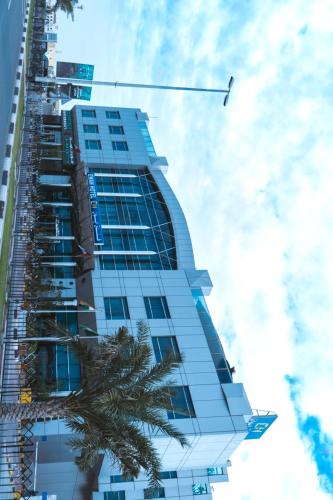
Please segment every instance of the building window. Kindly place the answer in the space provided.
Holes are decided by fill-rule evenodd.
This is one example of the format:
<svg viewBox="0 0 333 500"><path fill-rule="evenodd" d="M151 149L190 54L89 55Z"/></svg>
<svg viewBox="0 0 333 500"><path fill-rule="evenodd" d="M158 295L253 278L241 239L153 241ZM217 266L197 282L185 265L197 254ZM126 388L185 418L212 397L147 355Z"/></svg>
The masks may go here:
<svg viewBox="0 0 333 500"><path fill-rule="evenodd" d="M87 118L95 118L96 116L96 111L94 110L84 109L86 110L82 109L81 111L82 115L82 117Z"/></svg>
<svg viewBox="0 0 333 500"><path fill-rule="evenodd" d="M111 320L130 319L128 306L126 297L104 297L104 305L105 309L106 319Z"/></svg>
<svg viewBox="0 0 333 500"><path fill-rule="evenodd" d="M180 354L176 337L174 336L163 336L159 337L152 337L153 347L157 363L166 359L169 354L176 361L180 361Z"/></svg>
<svg viewBox="0 0 333 500"><path fill-rule="evenodd" d="M125 500L125 491L121 490L120 491L104 492L104 500Z"/></svg>
<svg viewBox="0 0 333 500"><path fill-rule="evenodd" d="M207 494L207 485L205 484L201 484L197 483L192 485L192 491L193 495L203 495Z"/></svg>
<svg viewBox="0 0 333 500"><path fill-rule="evenodd" d="M127 478L123 475L114 475L110 476L110 482L112 483L116 483L129 482L135 480L132 478Z"/></svg>
<svg viewBox="0 0 333 500"><path fill-rule="evenodd" d="M161 472L159 477L161 481L162 480L176 478L177 478L177 472L175 471L164 471L162 472Z"/></svg>
<svg viewBox="0 0 333 500"><path fill-rule="evenodd" d="M95 150L100 150L102 149L100 140L85 140L85 145L86 149Z"/></svg>
<svg viewBox="0 0 333 500"><path fill-rule="evenodd" d="M144 297L144 301L146 310L147 318L150 319L161 319L170 318L170 314L166 299L163 295L162 297Z"/></svg>
<svg viewBox="0 0 333 500"><path fill-rule="evenodd" d="M195 417L195 412L192 400L188 386L180 386L176 387L170 387L170 396L173 408L173 410L167 412L169 419L181 419Z"/></svg>
<svg viewBox="0 0 333 500"><path fill-rule="evenodd" d="M150 499L165 498L165 491L163 487L160 487L156 488L150 488L144 489L144 499Z"/></svg>
<svg viewBox="0 0 333 500"><path fill-rule="evenodd" d="M128 151L128 146L126 141L112 141L112 144L113 150L118 151Z"/></svg>
<svg viewBox="0 0 333 500"><path fill-rule="evenodd" d="M109 130L110 134L120 135L124 135L124 130L122 126L109 126Z"/></svg>
<svg viewBox="0 0 333 500"><path fill-rule="evenodd" d="M83 124L83 128L85 133L89 133L98 134L99 132L99 130L98 125L94 124Z"/></svg>
<svg viewBox="0 0 333 500"><path fill-rule="evenodd" d="M107 111L105 112L106 114L106 118L109 119L120 119L120 113L117 111Z"/></svg>
<svg viewBox="0 0 333 500"><path fill-rule="evenodd" d="M207 471L208 476L221 475L223 474L223 470L222 467L215 467L211 468L208 468Z"/></svg>

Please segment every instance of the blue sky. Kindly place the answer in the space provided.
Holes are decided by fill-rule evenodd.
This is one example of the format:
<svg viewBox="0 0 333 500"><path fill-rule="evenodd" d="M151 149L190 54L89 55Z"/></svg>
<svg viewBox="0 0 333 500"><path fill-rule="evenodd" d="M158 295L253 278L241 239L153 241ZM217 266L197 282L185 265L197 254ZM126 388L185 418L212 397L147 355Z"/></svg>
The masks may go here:
<svg viewBox="0 0 333 500"><path fill-rule="evenodd" d="M236 80L228 107L223 109L219 96L167 92L101 88L93 91L93 104L140 107L150 115L150 131L157 153L167 156L170 165L167 177L183 208L189 225L198 268L209 269L214 285L209 305L231 363L237 368L236 381L243 381L253 408L277 411L279 418L259 442L244 442L232 459L229 484L216 486L215 497L235 500L328 499L333 494L333 424L329 404L332 389L333 321L333 239L332 235L333 211L332 197L333 171L331 154L333 131L332 87L333 1L296 1L140 0L83 0L84 11L77 11L74 23L59 14L59 59L96 64L96 79L224 87L232 73Z"/></svg>

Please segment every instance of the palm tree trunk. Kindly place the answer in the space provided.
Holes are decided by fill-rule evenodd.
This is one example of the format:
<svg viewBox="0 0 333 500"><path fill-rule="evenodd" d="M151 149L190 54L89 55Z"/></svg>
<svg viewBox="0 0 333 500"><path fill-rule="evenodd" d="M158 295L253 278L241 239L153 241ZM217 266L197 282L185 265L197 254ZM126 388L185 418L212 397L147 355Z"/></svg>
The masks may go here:
<svg viewBox="0 0 333 500"><path fill-rule="evenodd" d="M63 418L68 412L66 411L65 398L52 398L44 401L33 402L29 404L11 403L0 403L0 423L24 420L34 420L48 418Z"/></svg>

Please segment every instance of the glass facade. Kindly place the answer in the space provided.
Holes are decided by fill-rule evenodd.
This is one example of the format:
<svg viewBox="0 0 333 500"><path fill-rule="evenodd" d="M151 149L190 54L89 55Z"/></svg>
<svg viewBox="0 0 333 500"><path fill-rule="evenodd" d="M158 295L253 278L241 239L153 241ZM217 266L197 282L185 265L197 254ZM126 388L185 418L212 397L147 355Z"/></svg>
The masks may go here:
<svg viewBox="0 0 333 500"><path fill-rule="evenodd" d="M208 493L207 486L206 484L201 484L197 483L192 485L192 491L193 495L205 495Z"/></svg>
<svg viewBox="0 0 333 500"><path fill-rule="evenodd" d="M196 416L192 400L188 386L179 386L170 388L171 395L171 399L173 410L167 412L168 418L171 419L176 419L193 418Z"/></svg>
<svg viewBox="0 0 333 500"><path fill-rule="evenodd" d="M147 125L146 125L145 121L139 121L139 127L142 134L147 151L149 156L156 156L156 153L150 136Z"/></svg>
<svg viewBox="0 0 333 500"><path fill-rule="evenodd" d="M101 224L105 226L129 226L120 228L103 228L104 244L100 250L123 251L133 252L140 251L156 252L151 255L101 255L99 259L101 269L122 269L126 270L135 269L177 269L175 242L170 216L166 205L152 176L147 169L135 170L94 168L90 171L100 174L95 179L98 196L98 202ZM106 196L111 193L136 194L141 196ZM103 172L108 176L102 176ZM116 177L111 177L112 173Z"/></svg>
<svg viewBox="0 0 333 500"><path fill-rule="evenodd" d="M121 491L108 492L104 492L104 500L125 500L125 491L121 490Z"/></svg>
<svg viewBox="0 0 333 500"><path fill-rule="evenodd" d="M156 361L160 362L164 360L171 355L175 361L180 361L180 354L176 337L174 336L162 336L160 337L152 337L153 348L154 350Z"/></svg>
<svg viewBox="0 0 333 500"><path fill-rule="evenodd" d="M223 474L223 470L222 467L215 467L211 468L208 468L207 471L208 476L221 475Z"/></svg>
<svg viewBox="0 0 333 500"><path fill-rule="evenodd" d="M51 379L53 379L55 384L55 391L73 391L79 388L80 384L80 377L81 373L80 364L75 355L66 345L53 345L47 347L48 351L48 370L51 375Z"/></svg>
<svg viewBox="0 0 333 500"><path fill-rule="evenodd" d="M208 344L220 382L223 383L232 383L232 378L230 368L225 356L220 339L212 321L210 314L203 295L201 289L192 290L193 297L199 316Z"/></svg>

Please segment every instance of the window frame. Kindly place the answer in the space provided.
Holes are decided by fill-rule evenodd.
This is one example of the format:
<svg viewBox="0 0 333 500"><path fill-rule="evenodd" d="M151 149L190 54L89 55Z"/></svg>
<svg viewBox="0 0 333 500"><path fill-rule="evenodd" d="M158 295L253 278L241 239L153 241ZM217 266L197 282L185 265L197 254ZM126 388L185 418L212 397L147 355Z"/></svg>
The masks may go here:
<svg viewBox="0 0 333 500"><path fill-rule="evenodd" d="M122 125L110 125L108 126L109 130L109 133L112 135L125 135L124 129ZM111 129L115 129L120 131L115 131Z"/></svg>
<svg viewBox="0 0 333 500"><path fill-rule="evenodd" d="M82 118L96 118L96 110L92 109L81 109L81 114ZM84 114L86 113L92 113L90 114Z"/></svg>
<svg viewBox="0 0 333 500"><path fill-rule="evenodd" d="M160 471L159 479L162 480L173 479L178 477L177 472L178 471L162 471L161 473Z"/></svg>
<svg viewBox="0 0 333 500"><path fill-rule="evenodd" d="M85 134L99 134L99 129L98 124L88 124L84 123L83 126L83 130ZM87 128L91 128L93 127L96 129L93 131L85 129Z"/></svg>
<svg viewBox="0 0 333 500"><path fill-rule="evenodd" d="M119 151L124 152L129 151L128 145L127 141L112 141L112 147L113 151ZM124 145L124 149L120 148L119 147L120 144Z"/></svg>
<svg viewBox="0 0 333 500"><path fill-rule="evenodd" d="M193 483L192 486L192 492L193 496L206 495L208 494L208 488L206 483ZM196 492L195 491L195 487L202 487L202 491Z"/></svg>
<svg viewBox="0 0 333 500"><path fill-rule="evenodd" d="M90 150L97 151L102 150L101 140L91 139L86 139L85 142L85 149ZM92 142L93 143L95 143L101 147L94 148L96 147L91 147Z"/></svg>
<svg viewBox="0 0 333 500"><path fill-rule="evenodd" d="M111 297L104 297L104 303L105 315L107 320L117 320L130 319L130 315L128 305L127 297L125 296L119 296L113 297L115 296ZM112 300L120 300L121 304L122 313L122 317L114 317L115 315L116 314L112 312Z"/></svg>
<svg viewBox="0 0 333 500"><path fill-rule="evenodd" d="M181 419L192 418L196 418L195 410L189 387L187 386L171 386L170 389L170 398L173 409L171 410L167 410L168 419L172 420ZM176 407L173 403L172 399L180 396L179 390L182 390L183 394L184 402L187 408L178 408L178 412ZM180 409L187 409L187 413L184 412L180 413L179 412ZM172 392L178 392L178 394L172 394Z"/></svg>
<svg viewBox="0 0 333 500"><path fill-rule="evenodd" d="M156 360L159 363L163 361L167 358L167 354L171 352L172 360L180 362L181 357L177 340L177 336L152 336L151 338L154 352ZM166 350L161 344L161 339L170 340L170 347Z"/></svg>
<svg viewBox="0 0 333 500"><path fill-rule="evenodd" d="M130 482L134 481L134 478L127 478L123 475L111 475L110 478L110 483L113 484L121 483L126 482Z"/></svg>
<svg viewBox="0 0 333 500"><path fill-rule="evenodd" d="M155 488L146 488L142 491L144 491L144 498L145 500L152 499L165 498L165 491L164 487L159 487ZM157 495L154 493L158 493Z"/></svg>
<svg viewBox="0 0 333 500"><path fill-rule="evenodd" d="M120 112L116 110L105 110L105 113L106 119L112 119L116 120L121 119L120 114ZM109 116L109 115L113 115L114 116Z"/></svg>
<svg viewBox="0 0 333 500"><path fill-rule="evenodd" d="M223 475L223 468L221 467L210 467L212 468L207 468L207 475L210 476Z"/></svg>
<svg viewBox="0 0 333 500"><path fill-rule="evenodd" d="M104 500L125 500L126 498L125 490L120 490L116 491L104 492Z"/></svg>
<svg viewBox="0 0 333 500"><path fill-rule="evenodd" d="M169 319L171 318L170 311L168 306L167 301L165 296L149 296L147 297L143 297L146 311L147 318L150 319ZM153 309L152 304L152 299L160 299L163 313L163 316L156 316Z"/></svg>

